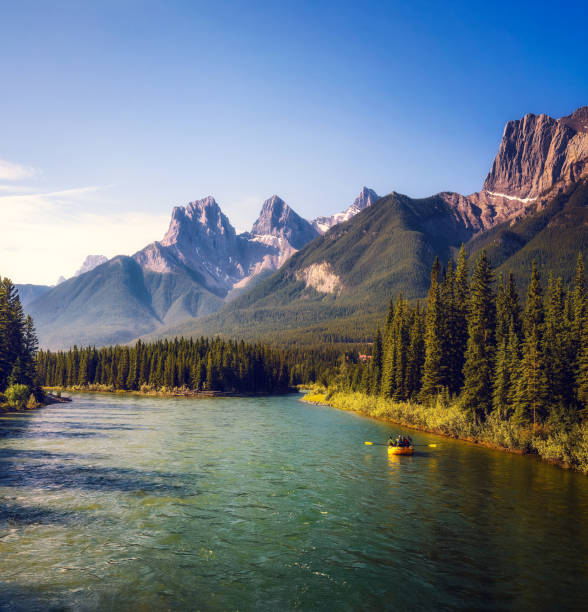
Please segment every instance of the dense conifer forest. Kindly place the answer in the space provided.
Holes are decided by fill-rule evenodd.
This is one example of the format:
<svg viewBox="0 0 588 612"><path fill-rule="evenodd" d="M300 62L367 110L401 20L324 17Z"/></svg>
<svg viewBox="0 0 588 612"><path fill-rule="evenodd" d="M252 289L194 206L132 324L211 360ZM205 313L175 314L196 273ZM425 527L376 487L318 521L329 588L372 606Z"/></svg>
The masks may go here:
<svg viewBox="0 0 588 612"><path fill-rule="evenodd" d="M27 404L36 406L36 401L42 399L42 392L39 387L36 369L36 356L38 344L32 319L24 314L17 290L10 279L0 277L0 405L8 404L13 407L19 407Z"/></svg>
<svg viewBox="0 0 588 612"><path fill-rule="evenodd" d="M468 259L462 247L455 268L451 262L444 271L437 259L432 268L430 286L425 304L410 303L400 295L390 303L386 318L376 336L369 360L361 362L347 356L336 377L331 380L326 393L308 395L308 401L317 401L453 436L476 440L511 449L537 453L544 457L588 472L588 303L583 259L578 255L575 277L568 287L558 278L542 279L536 264L532 264L525 299L521 300L513 274L496 279L485 252L481 253L470 274Z"/></svg>
<svg viewBox="0 0 588 612"><path fill-rule="evenodd" d="M284 350L266 345L219 339L182 339L165 340L147 344L139 341L133 347L119 346L97 349L93 347L79 348L60 352L40 351L38 355L38 372L43 385L54 387L79 387L98 386L111 390L171 391L175 390L212 391L239 393L281 393L302 382L322 380L326 382L333 377L338 368L339 352L330 349Z"/></svg>
<svg viewBox="0 0 588 612"><path fill-rule="evenodd" d="M585 416L588 404L588 313L583 260L578 256L575 278L571 287L564 287L561 280L550 277L545 285L533 263L524 306L518 294L513 274L499 279L496 288L493 271L484 252L479 256L470 279L465 252L461 249L455 270L450 262L443 272L438 259L433 266L426 305L410 304L400 295L390 306L382 332L378 331L369 364L354 364L347 360L338 383L347 389L390 398L400 401L415 400L425 404L441 396L449 400L457 397L473 423L482 423L493 413L521 424L527 423L538 424L551 420L579 421Z"/></svg>

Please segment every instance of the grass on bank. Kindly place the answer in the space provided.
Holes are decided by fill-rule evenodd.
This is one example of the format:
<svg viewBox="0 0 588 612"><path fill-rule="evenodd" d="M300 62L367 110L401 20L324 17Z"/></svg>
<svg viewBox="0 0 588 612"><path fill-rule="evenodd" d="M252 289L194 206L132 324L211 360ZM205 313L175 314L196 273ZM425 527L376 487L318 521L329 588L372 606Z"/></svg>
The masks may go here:
<svg viewBox="0 0 588 612"><path fill-rule="evenodd" d="M520 427L510 421L501 420L493 413L482 426L478 426L470 420L457 402L444 402L440 397L434 404L427 406L413 402L396 402L387 398L366 395L358 392L322 391L315 387L303 398L305 402L325 404L339 409L357 412L374 418L391 421L398 424L454 438L478 442L511 451L537 454L543 459L588 474L588 423L576 424L566 428L557 428L547 425L536 427Z"/></svg>

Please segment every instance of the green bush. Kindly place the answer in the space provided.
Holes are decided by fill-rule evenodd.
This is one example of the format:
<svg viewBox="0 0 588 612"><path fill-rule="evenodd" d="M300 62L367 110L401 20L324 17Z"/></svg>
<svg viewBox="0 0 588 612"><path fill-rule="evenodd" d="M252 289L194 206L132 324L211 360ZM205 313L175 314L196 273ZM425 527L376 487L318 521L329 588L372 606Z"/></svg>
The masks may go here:
<svg viewBox="0 0 588 612"><path fill-rule="evenodd" d="M25 408L29 399L30 394L30 390L27 385L19 384L14 384L6 388L5 395L9 405L18 410Z"/></svg>

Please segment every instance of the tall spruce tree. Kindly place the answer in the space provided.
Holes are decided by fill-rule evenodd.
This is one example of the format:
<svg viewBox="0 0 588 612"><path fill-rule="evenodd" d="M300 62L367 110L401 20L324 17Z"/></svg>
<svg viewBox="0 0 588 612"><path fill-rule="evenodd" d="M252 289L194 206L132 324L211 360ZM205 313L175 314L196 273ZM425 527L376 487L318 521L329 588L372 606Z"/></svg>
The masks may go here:
<svg viewBox="0 0 588 612"><path fill-rule="evenodd" d="M531 277L527 293L527 300L523 319L524 341L519 375L515 413L515 418L519 423L532 422L534 425L545 416L546 409L545 405L548 395L544 346L545 311L544 307L543 290L537 265L535 260L532 265Z"/></svg>
<svg viewBox="0 0 588 612"><path fill-rule="evenodd" d="M462 397L464 406L476 423L482 423L492 409L493 391L493 374L495 347L495 334L496 314L495 299L493 289L493 273L485 251L482 251L475 268L470 288L470 295L468 325L468 340L465 358L464 373L464 382Z"/></svg>
<svg viewBox="0 0 588 612"><path fill-rule="evenodd" d="M436 257L431 272L431 283L427 299L424 343L425 347L425 359L423 371L423 379L420 397L422 401L429 401L441 392L444 382L443 361L442 314L439 282L440 278L440 262Z"/></svg>
<svg viewBox="0 0 588 612"><path fill-rule="evenodd" d="M465 354L467 346L468 334L469 281L468 260L463 243L458 254L454 284L453 307L453 338L454 344L452 351L450 377L450 391L455 394L459 393L463 386L463 370L465 362Z"/></svg>

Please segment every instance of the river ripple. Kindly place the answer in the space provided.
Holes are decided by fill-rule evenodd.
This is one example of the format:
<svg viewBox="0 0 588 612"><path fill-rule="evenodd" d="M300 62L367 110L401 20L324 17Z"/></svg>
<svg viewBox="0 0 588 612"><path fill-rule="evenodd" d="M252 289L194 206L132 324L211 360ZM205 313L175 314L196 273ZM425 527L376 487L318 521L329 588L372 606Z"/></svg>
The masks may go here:
<svg viewBox="0 0 588 612"><path fill-rule="evenodd" d="M411 434L416 443L437 442L438 449L424 449L413 457L388 458L385 447L365 447L363 440L384 440L399 429L356 415L301 403L296 396L265 398L171 399L81 394L70 404L52 406L32 413L0 416L0 609L151 610L263 610L478 609L547 610L584 608L588 593L586 568L588 557L588 478L537 461L421 434Z"/></svg>

